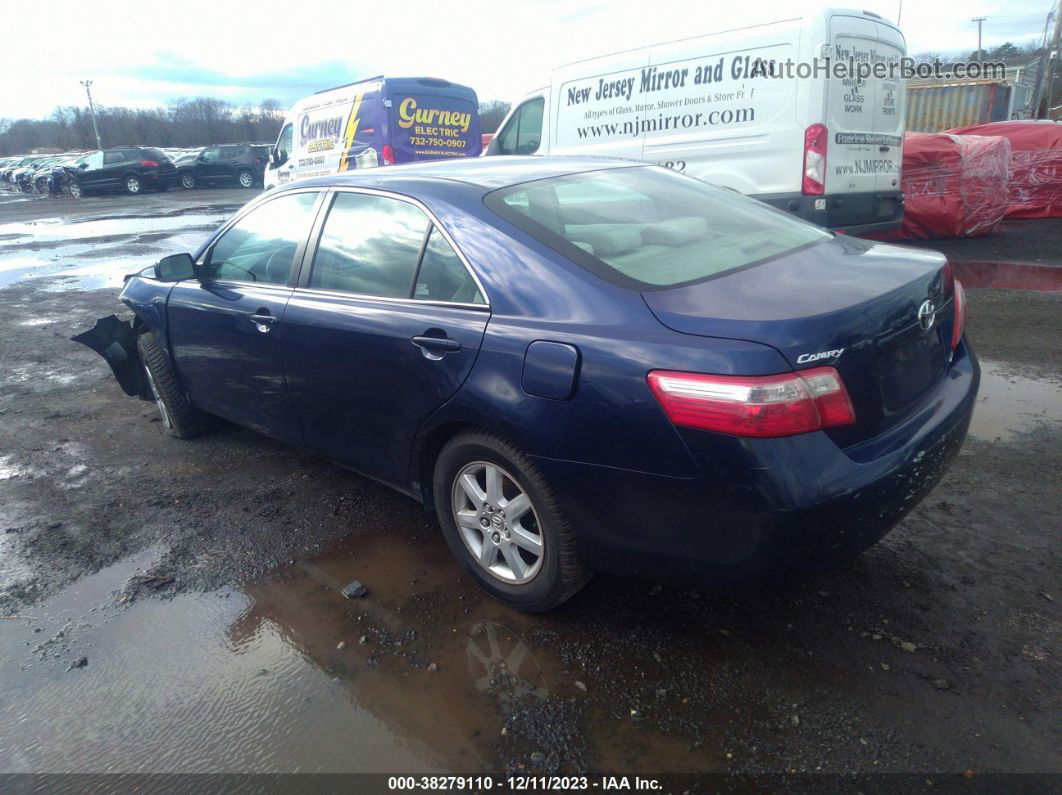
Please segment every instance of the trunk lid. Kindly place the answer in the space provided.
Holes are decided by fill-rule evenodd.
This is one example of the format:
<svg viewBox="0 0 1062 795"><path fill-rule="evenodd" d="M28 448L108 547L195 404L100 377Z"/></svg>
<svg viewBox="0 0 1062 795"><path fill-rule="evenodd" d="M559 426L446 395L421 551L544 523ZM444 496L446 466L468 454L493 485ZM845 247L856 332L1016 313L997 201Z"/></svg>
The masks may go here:
<svg viewBox="0 0 1062 795"><path fill-rule="evenodd" d="M794 370L832 365L839 371L855 407L857 424L829 430L830 435L843 447L874 437L898 423L923 403L945 376L950 357L952 280L946 257L936 252L902 248L840 236L773 260L687 286L641 293L646 303L662 325L685 334L746 340L769 345L780 351Z"/></svg>

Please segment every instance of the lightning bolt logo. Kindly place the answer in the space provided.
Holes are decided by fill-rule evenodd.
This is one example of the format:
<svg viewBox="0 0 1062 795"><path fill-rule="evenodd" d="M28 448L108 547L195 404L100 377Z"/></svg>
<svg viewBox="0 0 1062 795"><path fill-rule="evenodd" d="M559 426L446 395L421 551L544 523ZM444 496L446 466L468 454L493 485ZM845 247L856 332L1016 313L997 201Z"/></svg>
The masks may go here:
<svg viewBox="0 0 1062 795"><path fill-rule="evenodd" d="M363 96L363 92L359 92L355 96L351 112L346 127L344 138L344 146L339 165L339 171L343 172L349 169L349 152L352 146L360 123L360 110Z"/></svg>

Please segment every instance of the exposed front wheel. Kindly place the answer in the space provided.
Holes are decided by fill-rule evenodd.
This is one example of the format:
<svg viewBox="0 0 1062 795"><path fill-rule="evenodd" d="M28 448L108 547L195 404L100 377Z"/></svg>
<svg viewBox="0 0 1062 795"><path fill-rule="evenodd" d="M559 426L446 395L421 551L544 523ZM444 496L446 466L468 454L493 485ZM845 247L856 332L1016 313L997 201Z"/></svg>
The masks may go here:
<svg viewBox="0 0 1062 795"><path fill-rule="evenodd" d="M169 433L176 438L186 439L201 435L209 428L209 417L191 405L179 387L175 377L168 357L151 332L145 332L137 338L137 348L144 370L145 378L160 413L161 420Z"/></svg>
<svg viewBox="0 0 1062 795"><path fill-rule="evenodd" d="M547 483L528 458L510 443L485 431L473 431L454 438L441 451L434 472L434 492L439 521L450 548L468 574L496 598L516 608L534 613L560 605L583 587L591 575L578 557L574 534Z"/></svg>
<svg viewBox="0 0 1062 795"><path fill-rule="evenodd" d="M80 185L75 181L70 181L68 187L68 191L71 197L78 199L82 197L82 190Z"/></svg>
<svg viewBox="0 0 1062 795"><path fill-rule="evenodd" d="M180 183L183 189L190 190L195 188L196 184L194 174L187 173L180 176Z"/></svg>
<svg viewBox="0 0 1062 795"><path fill-rule="evenodd" d="M254 179L252 172L242 168L237 175L237 180L240 186L244 188L249 188L253 187Z"/></svg>

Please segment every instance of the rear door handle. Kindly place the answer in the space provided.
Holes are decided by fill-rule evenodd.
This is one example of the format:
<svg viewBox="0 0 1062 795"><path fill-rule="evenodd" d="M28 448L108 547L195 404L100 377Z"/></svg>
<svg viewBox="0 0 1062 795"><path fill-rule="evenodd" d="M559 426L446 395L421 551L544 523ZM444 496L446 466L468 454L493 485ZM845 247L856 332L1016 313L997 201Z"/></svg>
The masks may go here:
<svg viewBox="0 0 1062 795"><path fill-rule="evenodd" d="M445 338L430 336L415 336L411 338L411 342L418 347L447 351L457 351L461 349L461 344L459 340L451 338Z"/></svg>

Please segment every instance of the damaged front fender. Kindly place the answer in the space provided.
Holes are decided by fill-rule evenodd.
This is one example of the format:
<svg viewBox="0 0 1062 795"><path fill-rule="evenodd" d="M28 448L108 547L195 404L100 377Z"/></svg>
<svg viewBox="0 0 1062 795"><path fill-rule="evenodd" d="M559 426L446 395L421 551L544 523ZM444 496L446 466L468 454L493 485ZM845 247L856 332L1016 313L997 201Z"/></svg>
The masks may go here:
<svg viewBox="0 0 1062 795"><path fill-rule="evenodd" d="M127 395L150 399L149 388L145 379L136 344L137 334L133 322L122 320L113 314L97 320L92 329L70 338L88 347L100 354L107 362L120 386Z"/></svg>

